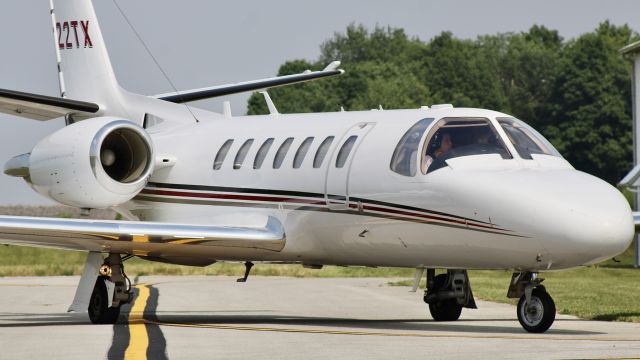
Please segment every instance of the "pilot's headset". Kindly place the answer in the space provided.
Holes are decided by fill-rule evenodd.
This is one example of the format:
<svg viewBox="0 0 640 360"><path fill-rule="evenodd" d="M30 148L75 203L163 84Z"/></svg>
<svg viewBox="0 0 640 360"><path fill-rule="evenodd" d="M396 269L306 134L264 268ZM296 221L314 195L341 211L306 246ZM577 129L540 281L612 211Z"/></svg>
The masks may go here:
<svg viewBox="0 0 640 360"><path fill-rule="evenodd" d="M444 136L444 131L440 130L438 130L434 135L431 140L431 141L428 146L428 150L427 154L431 156L433 156L434 155L436 150L438 150L441 146Z"/></svg>

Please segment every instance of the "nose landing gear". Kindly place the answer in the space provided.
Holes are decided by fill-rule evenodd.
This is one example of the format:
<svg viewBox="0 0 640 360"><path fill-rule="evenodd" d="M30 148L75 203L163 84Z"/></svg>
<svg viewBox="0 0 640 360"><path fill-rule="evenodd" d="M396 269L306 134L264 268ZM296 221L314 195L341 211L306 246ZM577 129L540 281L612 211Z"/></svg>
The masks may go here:
<svg viewBox="0 0 640 360"><path fill-rule="evenodd" d="M556 310L554 301L541 283L544 279L537 278L537 273L525 272L513 274L507 297L512 298L520 298L517 307L517 313L518 319L521 325L527 332L536 333L542 333L549 329L555 319Z"/></svg>

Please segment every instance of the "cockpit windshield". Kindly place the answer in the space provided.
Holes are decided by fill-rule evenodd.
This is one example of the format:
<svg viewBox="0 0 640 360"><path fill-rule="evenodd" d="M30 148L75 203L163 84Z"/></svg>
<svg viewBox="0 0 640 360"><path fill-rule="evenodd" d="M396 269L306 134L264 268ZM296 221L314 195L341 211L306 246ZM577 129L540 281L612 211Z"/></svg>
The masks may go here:
<svg viewBox="0 0 640 360"><path fill-rule="evenodd" d="M495 154L499 155L504 159L512 159L513 157L506 147L502 140L489 120L485 118L443 118L435 125L431 131L431 135L427 140L423 153L421 167L422 173L426 174L446 166L446 160L453 158L472 155Z"/></svg>
<svg viewBox="0 0 640 360"><path fill-rule="evenodd" d="M498 122L502 127L518 153L523 159L532 159L532 154L541 154L562 157L559 153L544 137L531 127L521 121L514 118L497 118Z"/></svg>

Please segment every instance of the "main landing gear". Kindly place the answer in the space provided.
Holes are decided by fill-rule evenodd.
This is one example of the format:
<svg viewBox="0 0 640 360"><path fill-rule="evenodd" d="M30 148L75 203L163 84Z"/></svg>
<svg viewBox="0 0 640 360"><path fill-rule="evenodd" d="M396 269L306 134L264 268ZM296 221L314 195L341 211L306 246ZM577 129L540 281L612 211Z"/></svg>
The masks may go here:
<svg viewBox="0 0 640 360"><path fill-rule="evenodd" d="M527 331L533 333L542 333L549 329L555 319L556 308L553 300L541 283L545 279L538 279L537 273L529 272L513 273L507 297L512 298L519 298L517 309L517 313L518 319L522 327Z"/></svg>
<svg viewBox="0 0 640 360"><path fill-rule="evenodd" d="M98 277L92 292L88 308L89 317L92 323L97 324L115 324L119 316L121 306L130 302L132 298L131 284L124 271L123 262L129 257L121 258L119 254L109 254L100 268Z"/></svg>
<svg viewBox="0 0 640 360"><path fill-rule="evenodd" d="M454 321L459 319L463 307L470 308L477 308L474 300L466 270L448 270L446 274L435 275L435 269L427 269L427 288L424 296L424 300L429 306L430 313L435 321Z"/></svg>
<svg viewBox="0 0 640 360"><path fill-rule="evenodd" d="M454 321L459 319L463 308L477 308L475 302L466 270L448 270L447 273L436 275L434 269L427 269L427 287L423 300L428 304L431 315L435 321ZM543 279L538 278L536 272L519 272L513 274L507 297L519 299L517 307L517 316L521 325L527 332L536 333L542 333L549 329L555 319L556 310L554 301L541 283ZM414 290L417 288L422 272L416 272L416 279L414 279Z"/></svg>

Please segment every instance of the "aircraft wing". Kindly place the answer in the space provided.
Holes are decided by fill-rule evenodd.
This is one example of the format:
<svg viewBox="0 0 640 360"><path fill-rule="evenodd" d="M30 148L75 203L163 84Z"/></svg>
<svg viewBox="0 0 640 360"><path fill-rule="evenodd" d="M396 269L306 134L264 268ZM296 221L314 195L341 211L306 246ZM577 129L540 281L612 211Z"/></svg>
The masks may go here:
<svg viewBox="0 0 640 360"><path fill-rule="evenodd" d="M341 63L338 61L334 61L321 71L308 71L298 74L275 77L238 83L176 92L157 95L152 97L175 103L182 103L235 94L244 92L261 90L304 82L332 76L341 75L345 71L337 68Z"/></svg>
<svg viewBox="0 0 640 360"><path fill-rule="evenodd" d="M245 216L237 221L238 225L220 226L197 225L145 222L115 221L7 216L0 216L0 244L10 244L73 250L100 252L116 252L141 256L162 257L179 254L184 255L190 251L199 252L205 247L221 247L227 249L236 248L279 251L284 247L285 239L284 228L278 219L268 216L258 215L256 216Z"/></svg>
<svg viewBox="0 0 640 360"><path fill-rule="evenodd" d="M35 94L3 89L0 89L0 112L41 121L49 120L71 114L83 113L88 115L97 113L100 109L99 105L93 103L62 98Z"/></svg>

